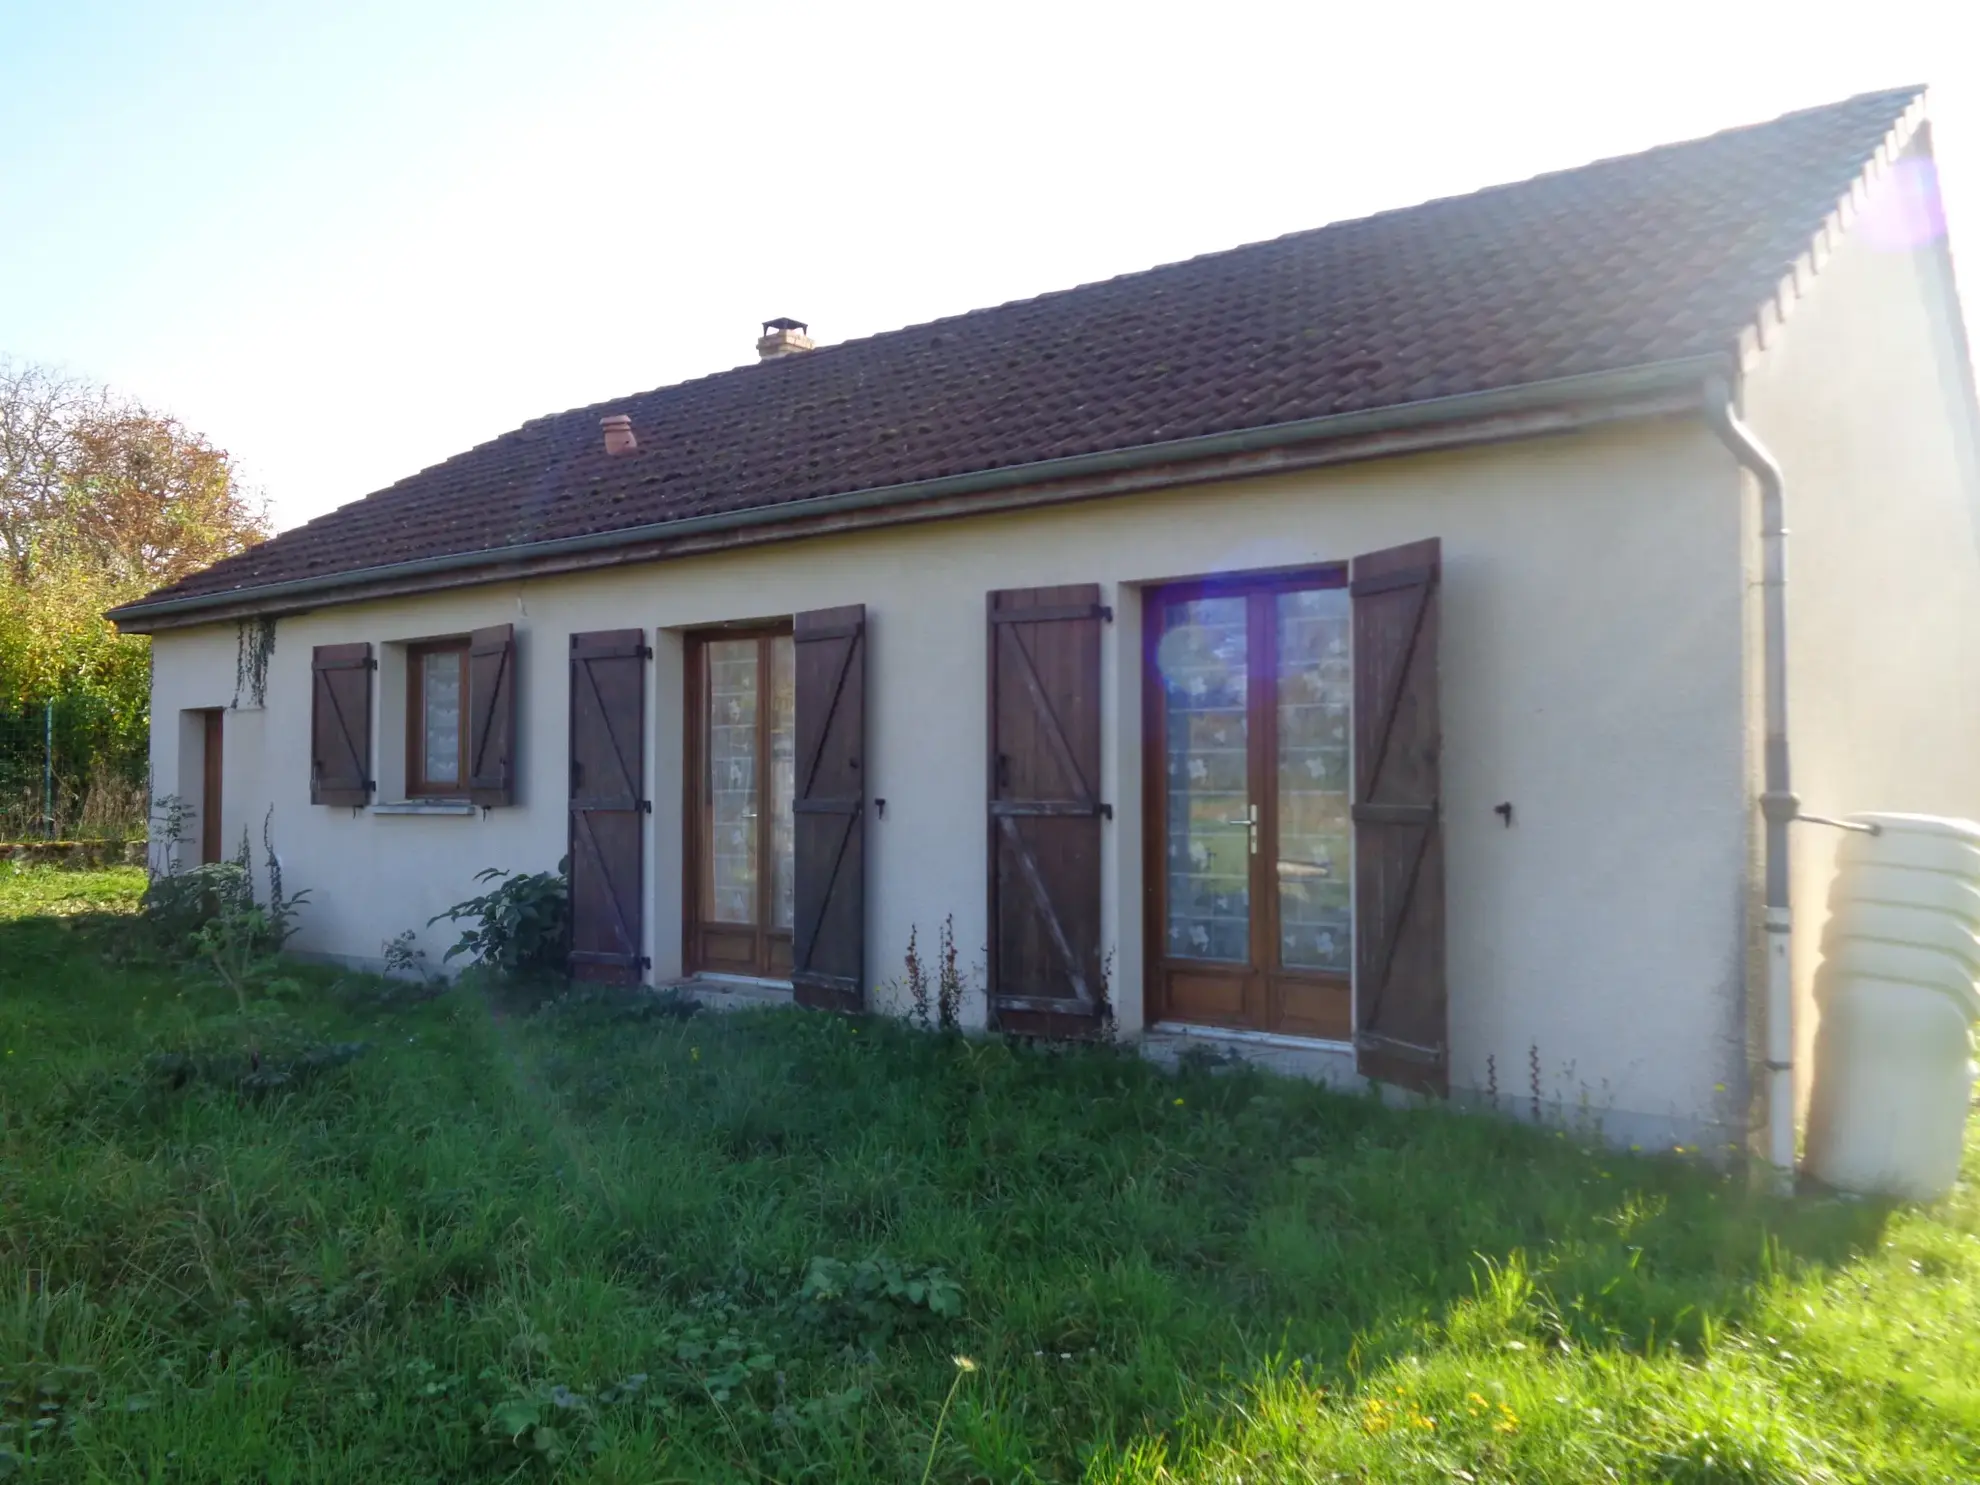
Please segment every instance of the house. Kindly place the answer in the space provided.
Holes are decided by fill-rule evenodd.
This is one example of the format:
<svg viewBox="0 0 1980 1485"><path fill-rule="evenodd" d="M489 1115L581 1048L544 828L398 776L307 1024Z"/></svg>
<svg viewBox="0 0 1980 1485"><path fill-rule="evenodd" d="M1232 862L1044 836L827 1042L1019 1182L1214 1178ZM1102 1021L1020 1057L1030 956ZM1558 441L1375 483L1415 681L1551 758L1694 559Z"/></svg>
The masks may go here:
<svg viewBox="0 0 1980 1485"><path fill-rule="evenodd" d="M753 365L533 421L115 612L121 627L154 636L154 778L192 807L207 856L268 825L290 882L312 889L299 947L361 962L451 905L483 866L544 870L569 854L580 975L624 982L741 982L818 1007L900 1010L904 954L951 920L971 987L966 1019L1026 1034L1194 1038L1429 1092L1592 1118L1620 1141L1752 1145L1788 1162L1816 1009L1808 996L1836 832L1800 817L1875 808L1980 815L1980 595L1973 384L1935 195L1923 91L1911 88L843 344L815 346L797 320L768 321Z"/></svg>

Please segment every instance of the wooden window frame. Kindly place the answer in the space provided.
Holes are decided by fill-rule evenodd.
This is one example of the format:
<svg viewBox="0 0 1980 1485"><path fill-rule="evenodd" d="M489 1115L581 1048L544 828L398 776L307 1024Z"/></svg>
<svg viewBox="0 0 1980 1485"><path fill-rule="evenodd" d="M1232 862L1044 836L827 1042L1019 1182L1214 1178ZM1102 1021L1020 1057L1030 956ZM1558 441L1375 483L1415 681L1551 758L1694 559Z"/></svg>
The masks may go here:
<svg viewBox="0 0 1980 1485"><path fill-rule="evenodd" d="M470 694L470 641L467 636L417 642L406 645L405 794L408 799L467 799L470 793L472 698ZM447 784L434 782L425 776L425 728L424 661L429 655L456 652L460 658L460 718L458 732L457 782Z"/></svg>
<svg viewBox="0 0 1980 1485"><path fill-rule="evenodd" d="M1284 572L1231 573L1148 587L1143 592L1141 657L1143 802L1144 1024L1179 1020L1346 1045L1354 1038L1353 973L1280 967L1279 894L1273 877L1270 891L1257 890L1265 867L1254 869L1248 962L1242 966L1174 957L1167 951L1167 707L1157 661L1164 613L1169 604L1218 597L1247 599L1248 674L1273 677L1271 685L1247 687L1248 772L1259 807L1257 858L1263 864L1278 860L1277 735L1277 638L1270 604L1252 604L1249 599L1308 589L1349 589L1350 565L1344 561ZM1245 1014L1237 1019L1189 1020L1170 1007L1170 976L1198 973L1209 979L1242 979ZM1325 1015L1289 1016L1288 993L1302 990L1329 1003ZM1352 831L1347 877L1353 881Z"/></svg>
<svg viewBox="0 0 1980 1485"><path fill-rule="evenodd" d="M770 867L775 847L773 812L767 807L774 712L769 685L773 641L794 636L794 619L690 630L685 636L685 703L682 915L684 968L688 973L724 974L783 982L790 980L794 964L793 929L773 927L775 876ZM713 853L713 805L708 776L708 732L707 655L710 644L750 640L758 643L759 691L756 738L759 800L757 824L757 922L737 925L708 917L704 896L708 886L706 872Z"/></svg>

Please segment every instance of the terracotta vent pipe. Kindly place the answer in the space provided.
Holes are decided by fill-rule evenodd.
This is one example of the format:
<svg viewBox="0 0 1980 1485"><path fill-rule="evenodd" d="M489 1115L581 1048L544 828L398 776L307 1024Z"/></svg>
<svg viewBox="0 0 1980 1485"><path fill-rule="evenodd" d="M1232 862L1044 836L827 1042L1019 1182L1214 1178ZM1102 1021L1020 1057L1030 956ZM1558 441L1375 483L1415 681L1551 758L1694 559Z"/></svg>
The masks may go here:
<svg viewBox="0 0 1980 1485"><path fill-rule="evenodd" d="M637 447L637 441L632 429L630 415L616 414L602 417L600 421L604 436L605 449L608 455L619 455L635 451Z"/></svg>

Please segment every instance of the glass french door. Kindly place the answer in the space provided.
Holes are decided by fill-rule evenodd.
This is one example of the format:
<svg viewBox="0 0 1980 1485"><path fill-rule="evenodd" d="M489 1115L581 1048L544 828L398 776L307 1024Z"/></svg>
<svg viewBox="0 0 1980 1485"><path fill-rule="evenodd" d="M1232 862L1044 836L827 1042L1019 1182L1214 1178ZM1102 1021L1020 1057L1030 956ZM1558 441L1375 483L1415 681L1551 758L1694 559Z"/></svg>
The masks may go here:
<svg viewBox="0 0 1980 1485"><path fill-rule="evenodd" d="M1344 569L1289 577L1220 580L1154 591L1146 604L1147 777L1151 929L1150 1018L1341 1040L1351 1040L1352 917L1350 723L1352 689L1349 599Z"/></svg>
<svg viewBox="0 0 1980 1485"><path fill-rule="evenodd" d="M697 636L691 641L689 670L691 739L689 766L687 959L689 969L774 978L788 978L792 964L795 716L794 641L789 629Z"/></svg>

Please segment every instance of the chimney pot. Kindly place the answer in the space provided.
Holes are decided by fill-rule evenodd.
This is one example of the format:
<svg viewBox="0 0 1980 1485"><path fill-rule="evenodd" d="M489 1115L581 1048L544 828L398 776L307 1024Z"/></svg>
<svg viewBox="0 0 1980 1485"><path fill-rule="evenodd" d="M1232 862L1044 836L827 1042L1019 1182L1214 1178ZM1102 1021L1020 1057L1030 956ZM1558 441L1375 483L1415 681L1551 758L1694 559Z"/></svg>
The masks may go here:
<svg viewBox="0 0 1980 1485"><path fill-rule="evenodd" d="M632 429L630 415L616 414L601 417L600 422L604 437L605 450L608 455L619 455L637 450L637 441Z"/></svg>
<svg viewBox="0 0 1980 1485"><path fill-rule="evenodd" d="M786 316L762 322L762 335L756 346L761 361L770 361L812 350L814 342L808 335L808 325Z"/></svg>

